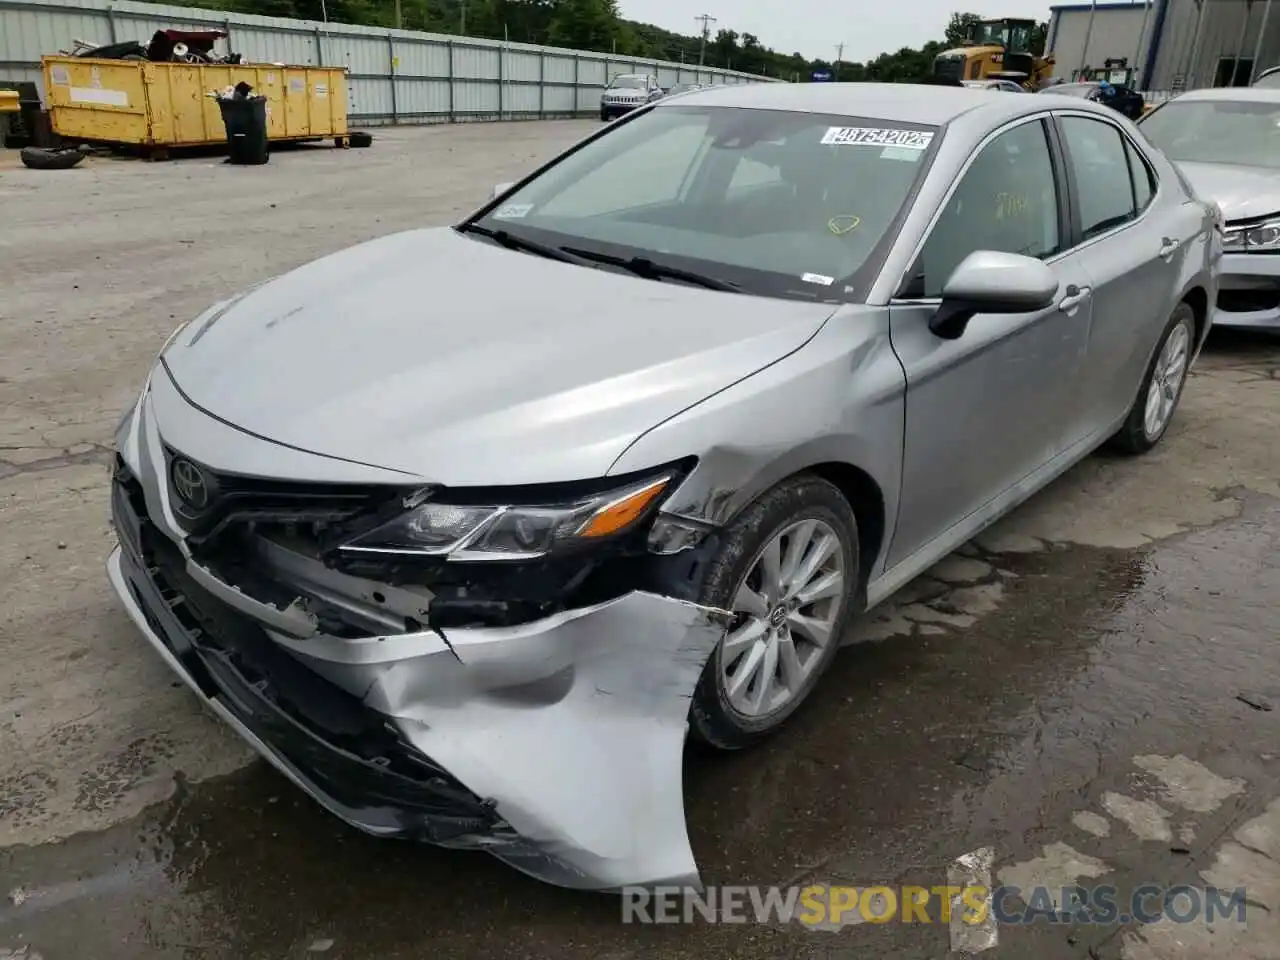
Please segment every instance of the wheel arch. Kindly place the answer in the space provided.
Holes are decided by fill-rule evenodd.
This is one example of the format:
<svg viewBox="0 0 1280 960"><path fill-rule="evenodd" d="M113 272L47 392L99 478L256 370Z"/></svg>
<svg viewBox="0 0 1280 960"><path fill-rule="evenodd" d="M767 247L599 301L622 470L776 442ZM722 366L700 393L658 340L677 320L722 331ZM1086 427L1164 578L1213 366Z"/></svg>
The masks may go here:
<svg viewBox="0 0 1280 960"><path fill-rule="evenodd" d="M1209 321L1209 307L1208 294L1204 287L1197 284L1192 286L1183 293L1180 302L1188 304L1191 308L1195 317L1196 329L1195 328L1197 352L1206 335Z"/></svg>
<svg viewBox="0 0 1280 960"><path fill-rule="evenodd" d="M872 570L881 553L887 526L884 495L879 485L869 473L853 464L835 461L828 461L815 464L793 475L808 473L821 477L839 489L853 511L857 522L859 545L859 588L861 600L865 600L865 591Z"/></svg>
<svg viewBox="0 0 1280 960"><path fill-rule="evenodd" d="M883 483L870 472L852 462L819 454L807 459L788 461L785 466L778 464L757 474L734 490L702 491L698 504L677 497L678 506L674 503L664 510L668 514L723 528L733 523L746 509L780 485L801 476L816 476L832 484L850 505L857 525L859 560L858 589L860 599L865 599L866 587L878 564L889 531L889 519L894 505L887 503Z"/></svg>

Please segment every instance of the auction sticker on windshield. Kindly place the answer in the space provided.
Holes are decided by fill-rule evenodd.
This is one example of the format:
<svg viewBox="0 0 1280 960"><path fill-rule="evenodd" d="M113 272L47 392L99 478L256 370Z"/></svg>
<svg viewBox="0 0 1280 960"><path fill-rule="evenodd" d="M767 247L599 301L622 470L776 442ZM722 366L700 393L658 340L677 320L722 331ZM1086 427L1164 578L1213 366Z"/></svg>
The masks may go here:
<svg viewBox="0 0 1280 960"><path fill-rule="evenodd" d="M533 209L533 204L509 204L500 208L494 215L494 219L517 219L524 218Z"/></svg>
<svg viewBox="0 0 1280 960"><path fill-rule="evenodd" d="M933 138L933 132L890 128L848 127L829 127L820 142L825 145L857 145L898 148L921 151L927 149Z"/></svg>

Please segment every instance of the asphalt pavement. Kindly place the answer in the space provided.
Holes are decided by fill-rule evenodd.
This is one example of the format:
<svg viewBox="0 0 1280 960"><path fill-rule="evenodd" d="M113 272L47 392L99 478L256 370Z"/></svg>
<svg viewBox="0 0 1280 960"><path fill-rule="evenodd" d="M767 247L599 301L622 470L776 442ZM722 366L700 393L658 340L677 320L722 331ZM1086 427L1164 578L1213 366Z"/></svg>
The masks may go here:
<svg viewBox="0 0 1280 960"><path fill-rule="evenodd" d="M386 130L367 151L320 148L275 153L268 168L234 169L206 157L160 164L92 159L73 171L41 173L0 164L0 602L0 959L229 960L448 958L935 958L962 954L947 923L860 922L816 932L795 921L722 915L721 922L624 923L619 898L542 887L485 856L370 839L335 822L220 728L156 661L110 596L101 565L109 548L106 469L112 427L173 325L223 295L345 245L394 230L446 222L594 126L580 121ZM1019 889L1109 885L1124 905L1139 888L1246 889L1247 921L1001 923L981 956L1145 960L1280 958L1280 339L1214 332L1164 444L1140 460L1093 456L859 625L819 695L782 736L747 754L687 759L685 793L691 836L705 882L718 890L749 885L939 886L962 869Z"/></svg>

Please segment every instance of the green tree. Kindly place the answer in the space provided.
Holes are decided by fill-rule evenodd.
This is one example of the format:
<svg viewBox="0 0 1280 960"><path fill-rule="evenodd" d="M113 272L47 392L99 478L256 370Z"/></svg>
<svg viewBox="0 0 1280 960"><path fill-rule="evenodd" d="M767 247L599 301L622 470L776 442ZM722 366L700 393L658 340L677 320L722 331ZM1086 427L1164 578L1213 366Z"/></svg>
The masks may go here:
<svg viewBox="0 0 1280 960"><path fill-rule="evenodd" d="M680 34L649 24L621 19L616 0L400 0L404 28L485 38L555 45L600 52L613 52L638 59L654 59L696 65L702 40L697 34ZM840 81L915 82L929 77L935 55L945 46L958 44L979 16L972 13L953 13L938 41L877 56L865 63L810 60L799 53L785 54L766 47L760 37L725 27L706 43L705 64L793 81L808 82L815 71L837 71ZM179 5L200 6L252 14L321 19L321 0L175 0ZM395 0L324 0L329 21L391 28L395 22ZM1033 44L1042 49L1048 25L1040 24Z"/></svg>
<svg viewBox="0 0 1280 960"><path fill-rule="evenodd" d="M968 39L972 28L982 20L981 14L969 12L952 12L944 34L947 44L952 47L960 45L964 40Z"/></svg>
<svg viewBox="0 0 1280 960"><path fill-rule="evenodd" d="M609 52L618 38L620 24L616 0L554 0L549 21L548 44L579 49Z"/></svg>

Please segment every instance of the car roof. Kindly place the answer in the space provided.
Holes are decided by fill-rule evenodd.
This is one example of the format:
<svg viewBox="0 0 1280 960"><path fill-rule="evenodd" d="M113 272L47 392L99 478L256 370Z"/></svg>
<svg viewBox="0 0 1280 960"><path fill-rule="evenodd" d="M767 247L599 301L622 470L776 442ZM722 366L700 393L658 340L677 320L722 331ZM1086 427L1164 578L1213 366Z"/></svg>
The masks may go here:
<svg viewBox="0 0 1280 960"><path fill-rule="evenodd" d="M680 98L679 107L702 105L815 113L940 126L966 114L993 126L1022 115L1045 111L1045 101L1034 98L992 97L985 89L917 84L878 83L761 83L733 85L721 84L688 93ZM1074 109L1094 109L1094 105L1082 100ZM1098 112L1110 116L1107 108L1097 107ZM665 108L674 109L675 103Z"/></svg>
<svg viewBox="0 0 1280 960"><path fill-rule="evenodd" d="M1197 101L1235 101L1258 102L1280 102L1280 88L1223 87L1221 88L1207 88L1188 91L1177 96L1168 102Z"/></svg>

